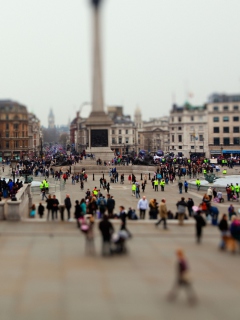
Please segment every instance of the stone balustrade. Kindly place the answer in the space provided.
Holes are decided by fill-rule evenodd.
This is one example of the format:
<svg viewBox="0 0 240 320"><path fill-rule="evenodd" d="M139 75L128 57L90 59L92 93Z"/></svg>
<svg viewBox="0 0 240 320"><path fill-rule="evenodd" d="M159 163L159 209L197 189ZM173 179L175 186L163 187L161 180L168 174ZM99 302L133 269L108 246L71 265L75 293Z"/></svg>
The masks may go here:
<svg viewBox="0 0 240 320"><path fill-rule="evenodd" d="M22 188L17 192L16 197L16 201L9 200L5 201L7 200L0 201L0 220L4 220L5 219L11 221L19 221L25 215L29 213L29 208L30 208L32 204L31 189L31 185L29 184L24 184Z"/></svg>

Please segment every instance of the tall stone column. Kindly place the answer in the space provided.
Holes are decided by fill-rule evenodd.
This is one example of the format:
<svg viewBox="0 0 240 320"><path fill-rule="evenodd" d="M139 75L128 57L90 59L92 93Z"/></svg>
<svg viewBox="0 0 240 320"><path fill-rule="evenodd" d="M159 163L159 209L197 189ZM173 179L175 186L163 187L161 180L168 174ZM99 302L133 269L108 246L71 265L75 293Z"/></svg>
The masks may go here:
<svg viewBox="0 0 240 320"><path fill-rule="evenodd" d="M89 140L88 142L89 146L88 153L92 153L96 155L94 156L103 160L111 160L113 157L113 153L110 147L110 129L112 121L104 111L103 84L102 72L101 49L101 35L100 8L100 4L103 0L91 0L92 5L93 9L93 65L92 76L93 74L92 83L92 110L89 117L86 121L86 125L88 132Z"/></svg>
<svg viewBox="0 0 240 320"><path fill-rule="evenodd" d="M104 112L103 86L102 71L101 47L100 28L101 28L100 23L100 2L99 0L97 1L93 1L94 8L93 13L93 63L92 78L93 82L92 93L92 112Z"/></svg>

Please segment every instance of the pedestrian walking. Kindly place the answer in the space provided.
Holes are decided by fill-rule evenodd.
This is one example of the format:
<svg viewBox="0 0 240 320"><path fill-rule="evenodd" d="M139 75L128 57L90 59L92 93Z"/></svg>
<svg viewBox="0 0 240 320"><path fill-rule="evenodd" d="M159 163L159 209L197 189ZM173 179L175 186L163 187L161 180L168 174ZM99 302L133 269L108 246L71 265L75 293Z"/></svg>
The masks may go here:
<svg viewBox="0 0 240 320"><path fill-rule="evenodd" d="M99 229L102 235L102 254L103 256L110 255L111 253L111 245L110 247L111 241L111 237L114 231L114 228L111 222L109 221L107 216L105 214L99 224Z"/></svg>
<svg viewBox="0 0 240 320"><path fill-rule="evenodd" d="M129 237L133 237L132 236L130 232L127 228L126 223L127 214L125 210L124 206L120 206L119 209L120 210L119 214L119 218L120 218L122 223L121 224L120 230L125 230L128 234Z"/></svg>
<svg viewBox="0 0 240 320"><path fill-rule="evenodd" d="M140 219L145 219L146 210L148 210L149 206L148 201L144 195L142 198L142 199L139 200L138 203L137 207L140 212Z"/></svg>
<svg viewBox="0 0 240 320"><path fill-rule="evenodd" d="M160 217L159 221L154 225L158 226L163 220L163 225L164 229L167 229L167 216L168 216L166 203L166 199L162 199L160 204L159 207L159 213Z"/></svg>
<svg viewBox="0 0 240 320"><path fill-rule="evenodd" d="M202 229L205 225L206 227L206 223L204 219L201 214L201 212L199 209L194 217L196 221L196 240L199 245L201 243L202 233Z"/></svg>
<svg viewBox="0 0 240 320"><path fill-rule="evenodd" d="M201 183L199 179L196 179L195 183L197 187L197 191L201 190L200 189Z"/></svg>
<svg viewBox="0 0 240 320"><path fill-rule="evenodd" d="M185 199L183 196L180 201L177 202L176 207L177 205L177 209L178 215L179 225L183 225L184 220L186 212L187 202L186 204Z"/></svg>
<svg viewBox="0 0 240 320"><path fill-rule="evenodd" d="M40 201L38 208L38 213L41 219L43 217L45 208L44 207Z"/></svg>
<svg viewBox="0 0 240 320"><path fill-rule="evenodd" d="M68 216L68 220L70 220L71 217L70 212L72 204L71 203L70 195L68 194L67 194L65 199L64 201L65 207L67 211Z"/></svg>
<svg viewBox="0 0 240 320"><path fill-rule="evenodd" d="M140 189L139 185L136 185L136 192L135 190L136 194L136 198L140 198Z"/></svg>
<svg viewBox="0 0 240 320"><path fill-rule="evenodd" d="M181 194L182 194L182 190L183 184L180 180L178 184L179 192Z"/></svg>
<svg viewBox="0 0 240 320"><path fill-rule="evenodd" d="M189 216L190 218L192 215L192 210L193 212L192 207L194 206L194 202L192 198L188 198L187 205Z"/></svg>
<svg viewBox="0 0 240 320"><path fill-rule="evenodd" d="M58 212L59 206L59 202L55 195L53 195L52 204L52 216L56 219L58 219Z"/></svg>
<svg viewBox="0 0 240 320"><path fill-rule="evenodd" d="M53 198L52 200L51 195L49 195L46 201L47 205L46 207L48 212L47 215L47 220L49 220L50 215L50 211L52 214L52 220L54 220L53 207L53 200L52 202Z"/></svg>
<svg viewBox="0 0 240 320"><path fill-rule="evenodd" d="M179 249L176 251L177 259L177 276L173 287L168 296L168 300L170 301L174 301L177 297L180 288L181 289L182 288L186 290L188 297L188 301L190 304L194 304L197 302L197 298L192 286L191 280L189 276L189 267L183 251L183 250Z"/></svg>

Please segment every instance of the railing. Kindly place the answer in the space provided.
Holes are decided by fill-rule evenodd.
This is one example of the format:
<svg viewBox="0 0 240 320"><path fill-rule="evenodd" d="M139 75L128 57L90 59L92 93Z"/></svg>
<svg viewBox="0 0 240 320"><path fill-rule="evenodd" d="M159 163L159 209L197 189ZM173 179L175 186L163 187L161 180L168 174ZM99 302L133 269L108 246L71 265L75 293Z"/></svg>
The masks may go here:
<svg viewBox="0 0 240 320"><path fill-rule="evenodd" d="M61 183L57 184L51 184L49 185L49 189L48 193L51 194L56 194L54 193L59 192L65 190L65 185L64 183ZM33 186L35 187L31 187L31 193L34 194L39 194L40 192L40 187L38 186Z"/></svg>

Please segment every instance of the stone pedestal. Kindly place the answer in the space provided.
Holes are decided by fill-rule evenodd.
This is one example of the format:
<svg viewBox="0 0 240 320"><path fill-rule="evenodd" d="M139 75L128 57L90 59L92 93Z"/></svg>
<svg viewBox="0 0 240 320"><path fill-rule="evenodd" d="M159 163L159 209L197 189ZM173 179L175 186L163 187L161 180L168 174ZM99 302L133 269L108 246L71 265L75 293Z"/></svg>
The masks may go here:
<svg viewBox="0 0 240 320"><path fill-rule="evenodd" d="M86 122L86 126L88 130L88 134L89 148L87 149L87 153L91 153L95 155L96 160L100 158L103 161L110 161L114 158L114 153L109 146L111 137L110 133L112 121L104 112L95 112L93 111L90 115Z"/></svg>
<svg viewBox="0 0 240 320"><path fill-rule="evenodd" d="M7 201L8 209L8 213L6 217L7 220L12 221L17 221L21 220L21 202L23 201L13 201L9 200Z"/></svg>

